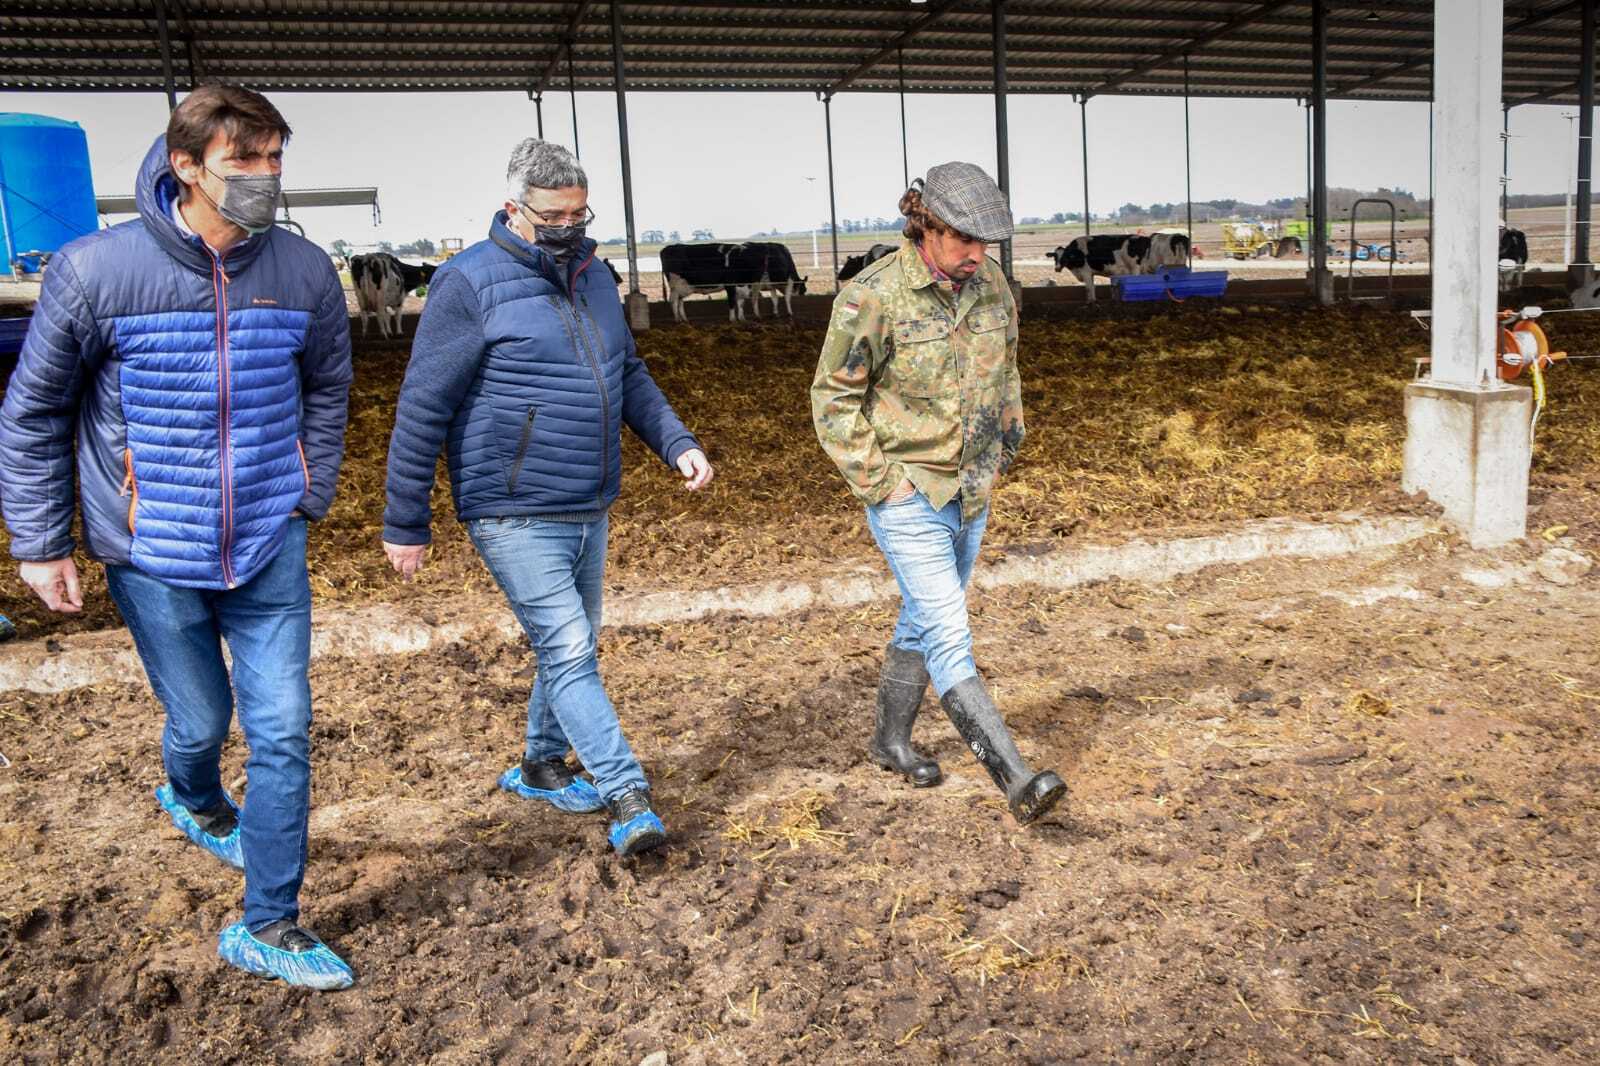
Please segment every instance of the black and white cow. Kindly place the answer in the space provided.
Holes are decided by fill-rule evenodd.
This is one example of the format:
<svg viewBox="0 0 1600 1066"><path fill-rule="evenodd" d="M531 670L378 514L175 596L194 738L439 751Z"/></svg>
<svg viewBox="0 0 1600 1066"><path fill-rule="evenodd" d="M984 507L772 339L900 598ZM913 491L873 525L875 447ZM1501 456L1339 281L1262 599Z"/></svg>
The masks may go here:
<svg viewBox="0 0 1600 1066"><path fill-rule="evenodd" d="M350 257L349 267L361 314L362 336L366 337L368 316L376 313L381 337L389 338L391 314L396 337L403 334L401 309L405 295L428 283L437 268L434 264L415 265L404 263L391 254L379 252Z"/></svg>
<svg viewBox="0 0 1600 1066"><path fill-rule="evenodd" d="M1095 301L1094 277L1099 276L1110 277L1147 273L1145 262L1151 255L1152 237L1137 235L1107 235L1079 236L1050 253L1057 272L1067 270L1084 284L1089 302Z"/></svg>
<svg viewBox="0 0 1600 1066"><path fill-rule="evenodd" d="M1181 233L1158 233L1151 236L1149 253L1144 262L1144 273L1152 273L1165 267L1183 266L1188 263L1190 251L1190 237Z"/></svg>
<svg viewBox="0 0 1600 1066"><path fill-rule="evenodd" d="M743 304L747 299L754 305L753 293L766 275L768 264L766 250L748 245L719 243L715 244L672 244L664 246L660 252L664 294L671 307L675 321L688 321L682 302L692 294L725 291L729 301L729 321L741 321L745 318Z"/></svg>
<svg viewBox="0 0 1600 1066"><path fill-rule="evenodd" d="M783 300L787 316L793 317L792 298L796 291L804 293L807 279L799 274L791 251L785 244L774 242L750 242L742 247L761 251L765 257L765 271L753 287L752 305L756 317L760 318L759 299L764 292L772 301L772 315L777 318L779 298Z"/></svg>
<svg viewBox="0 0 1600 1066"><path fill-rule="evenodd" d="M872 246L866 253L847 258L838 273L838 280L842 282L849 280L858 275L865 267L886 256L894 253L897 249L894 245L878 243Z"/></svg>
<svg viewBox="0 0 1600 1066"><path fill-rule="evenodd" d="M1498 251L1500 291L1509 291L1521 287L1524 273L1529 256L1526 234L1522 230L1501 226L1499 233Z"/></svg>

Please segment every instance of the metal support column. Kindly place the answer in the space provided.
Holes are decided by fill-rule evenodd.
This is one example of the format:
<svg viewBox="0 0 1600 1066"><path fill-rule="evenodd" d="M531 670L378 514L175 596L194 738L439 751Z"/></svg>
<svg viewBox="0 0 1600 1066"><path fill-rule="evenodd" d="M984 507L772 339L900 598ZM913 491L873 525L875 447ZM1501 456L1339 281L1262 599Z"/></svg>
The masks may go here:
<svg viewBox="0 0 1600 1066"><path fill-rule="evenodd" d="M1311 102L1314 109L1312 145L1312 203L1311 248L1308 260L1311 266L1311 291L1316 302L1325 306L1333 301L1332 280L1327 268L1328 199L1326 174L1327 152L1327 71L1328 49L1327 0L1312 0L1312 87Z"/></svg>
<svg viewBox="0 0 1600 1066"><path fill-rule="evenodd" d="M629 290L627 301L630 324L635 329L648 328L648 300L640 291L631 163L626 102L626 79L622 40L621 4L614 2L609 5L614 86L616 95L625 228L627 245Z"/></svg>
<svg viewBox="0 0 1600 1066"><path fill-rule="evenodd" d="M573 151L575 158L581 160L581 152L579 146L578 118L576 105L575 68L573 56L573 45L569 43L567 50L567 56L569 79L569 93L571 104L572 130L573 136Z"/></svg>
<svg viewBox="0 0 1600 1066"><path fill-rule="evenodd" d="M1581 32L1582 36L1579 87L1579 104L1575 219L1573 264L1585 265L1592 264L1590 242L1591 227L1593 136L1595 101L1595 44L1597 29L1597 17L1600 13L1600 0L1585 0L1582 13Z"/></svg>
<svg viewBox="0 0 1600 1066"><path fill-rule="evenodd" d="M1508 225L1508 204L1510 177L1509 168L1509 116L1511 107L1507 105L1502 107L1502 126L1501 135L1502 157L1500 179L1500 224L1504 226Z"/></svg>
<svg viewBox="0 0 1600 1066"><path fill-rule="evenodd" d="M537 135L539 139L544 140L544 129L542 111L542 93L533 96L536 107Z"/></svg>
<svg viewBox="0 0 1600 1066"><path fill-rule="evenodd" d="M838 246L837 217L831 127L831 95L819 94L824 104L830 217L830 233L832 252L832 272L835 293L839 291L838 273L840 268Z"/></svg>
<svg viewBox="0 0 1600 1066"><path fill-rule="evenodd" d="M997 184L1010 204L1010 192L1008 129L1006 100L1008 88L1007 73L1006 21L1006 0L992 0L992 14L994 53L994 91L996 124ZM1000 244L1000 261L1002 272L1008 281L1013 280L1013 241L1007 240Z"/></svg>
<svg viewBox="0 0 1600 1066"><path fill-rule="evenodd" d="M1087 132L1087 116L1086 107L1088 95L1080 95L1079 99L1080 107L1080 123L1082 147L1083 191L1083 200L1084 206L1083 215L1084 235L1091 235L1089 184L1089 158Z"/></svg>
<svg viewBox="0 0 1600 1066"><path fill-rule="evenodd" d="M1184 58L1184 115L1185 173L1187 248L1186 265L1192 266L1194 237L1192 202L1192 187L1190 111L1189 58L1186 54Z"/></svg>
<svg viewBox="0 0 1600 1066"><path fill-rule="evenodd" d="M1305 199L1305 218L1309 226L1312 210L1313 198L1312 121L1310 98L1300 101L1305 107L1305 175L1307 195ZM1311 254L1308 233L1308 240L1305 251L1309 263Z"/></svg>
<svg viewBox="0 0 1600 1066"><path fill-rule="evenodd" d="M898 54L900 120L902 139L903 177L903 190L909 188L909 161L905 93L905 78L903 48L902 47Z"/></svg>
<svg viewBox="0 0 1600 1066"><path fill-rule="evenodd" d="M170 111L176 108L176 100L175 81L166 5L165 0L155 0L165 90Z"/></svg>
<svg viewBox="0 0 1600 1066"><path fill-rule="evenodd" d="M1430 57L1430 88L1428 118L1428 234L1427 238L1428 260L1428 271L1430 279L1433 271L1434 251L1436 196L1434 126L1434 103L1436 99L1434 65Z"/></svg>

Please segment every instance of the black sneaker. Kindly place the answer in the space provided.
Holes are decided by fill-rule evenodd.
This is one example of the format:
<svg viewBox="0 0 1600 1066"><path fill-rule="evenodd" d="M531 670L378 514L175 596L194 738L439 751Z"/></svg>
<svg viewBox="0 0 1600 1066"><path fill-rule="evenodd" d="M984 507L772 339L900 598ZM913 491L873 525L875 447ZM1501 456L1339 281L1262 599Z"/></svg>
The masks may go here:
<svg viewBox="0 0 1600 1066"><path fill-rule="evenodd" d="M559 791L571 785L577 775L564 759L551 759L536 761L524 757L521 762L521 778L524 785L531 788L547 791Z"/></svg>

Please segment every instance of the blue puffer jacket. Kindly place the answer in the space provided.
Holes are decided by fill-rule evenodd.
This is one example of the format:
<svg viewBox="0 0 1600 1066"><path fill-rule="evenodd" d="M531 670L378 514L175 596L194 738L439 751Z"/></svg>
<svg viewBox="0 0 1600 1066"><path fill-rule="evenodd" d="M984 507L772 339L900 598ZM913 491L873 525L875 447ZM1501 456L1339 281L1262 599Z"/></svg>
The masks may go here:
<svg viewBox="0 0 1600 1066"><path fill-rule="evenodd" d="M511 232L501 211L492 223L489 238L466 249L433 276L401 392L389 454L384 540L398 545L429 542L430 496L438 453L444 446L458 519L602 511L619 494L621 467L620 427L625 423L670 466L698 443L672 411L639 357L611 274L593 259L595 243L587 240L565 272L544 252Z"/></svg>
<svg viewBox="0 0 1600 1066"><path fill-rule="evenodd" d="M347 312L342 287L325 252L277 226L230 249L219 263L197 236L185 236L171 216L178 190L161 137L144 160L136 187L140 218L75 240L52 258L19 361L0 409L0 489L13 555L22 560L56 560L72 552L74 437L87 551L103 563L133 566L175 585L221 590L247 582L277 554L295 509L319 519L331 502L342 456L351 363Z"/></svg>

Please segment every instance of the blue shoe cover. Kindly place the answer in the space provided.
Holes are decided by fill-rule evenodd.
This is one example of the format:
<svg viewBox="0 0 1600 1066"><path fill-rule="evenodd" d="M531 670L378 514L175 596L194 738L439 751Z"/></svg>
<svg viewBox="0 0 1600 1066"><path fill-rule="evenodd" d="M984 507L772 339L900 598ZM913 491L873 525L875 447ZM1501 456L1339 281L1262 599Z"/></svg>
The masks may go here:
<svg viewBox="0 0 1600 1066"><path fill-rule="evenodd" d="M655 813L647 812L636 816L623 823L611 822L608 836L611 846L621 856L626 858L659 847L667 841L663 824Z"/></svg>
<svg viewBox="0 0 1600 1066"><path fill-rule="evenodd" d="M157 789L154 794L162 808L168 813L174 826L193 842L225 863L242 871L244 867L242 848L241 828L238 824L226 837L217 837L205 832L192 816L189 810L176 800L172 786L168 784ZM224 793L224 798L238 815L239 807Z"/></svg>
<svg viewBox="0 0 1600 1066"><path fill-rule="evenodd" d="M226 963L261 977L281 979L288 984L326 991L348 988L355 982L352 969L330 949L319 941L313 950L294 952L270 946L252 936L243 922L236 922L220 932L217 953Z"/></svg>
<svg viewBox="0 0 1600 1066"><path fill-rule="evenodd" d="M534 788L523 783L520 764L504 772L498 780L498 785L501 789L525 799L536 799L546 801L558 809L571 813L589 813L605 809L605 804L594 785L582 778L575 778L571 784L560 790L547 790Z"/></svg>

